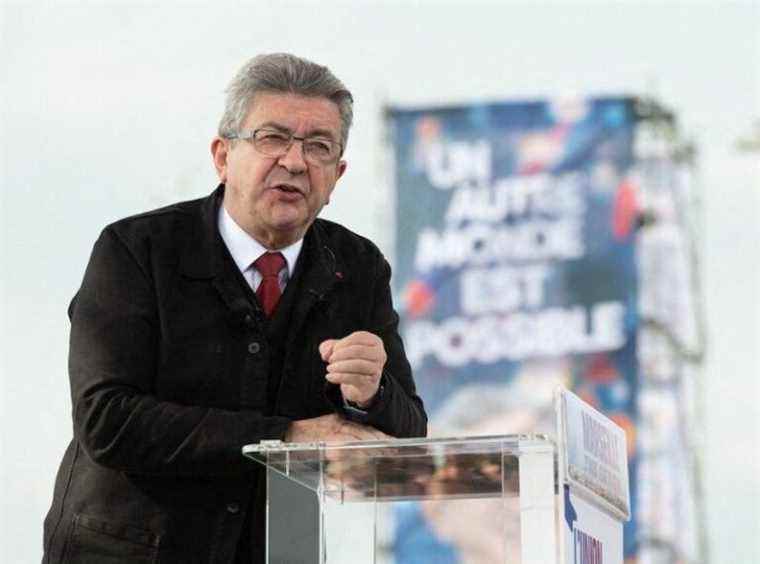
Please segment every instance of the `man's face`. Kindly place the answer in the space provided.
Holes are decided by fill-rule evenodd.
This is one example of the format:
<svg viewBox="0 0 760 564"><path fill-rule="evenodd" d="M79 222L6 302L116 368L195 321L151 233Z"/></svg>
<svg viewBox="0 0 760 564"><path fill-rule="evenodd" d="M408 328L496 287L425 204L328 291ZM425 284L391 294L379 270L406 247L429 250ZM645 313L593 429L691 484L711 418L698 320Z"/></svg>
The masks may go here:
<svg viewBox="0 0 760 564"><path fill-rule="evenodd" d="M221 181L226 184L224 204L231 217L247 232L269 249L282 248L300 239L329 199L336 182L345 171L346 163L342 160L329 164L314 164L303 159L302 142L296 140L286 154L278 158L264 155L257 151L250 140L239 140L233 143L228 140L217 138L211 143L214 162ZM337 143L340 141L341 123L338 106L327 98L313 98L290 94L263 93L256 96L241 130L255 130L264 126L289 131L297 137L327 136Z"/></svg>

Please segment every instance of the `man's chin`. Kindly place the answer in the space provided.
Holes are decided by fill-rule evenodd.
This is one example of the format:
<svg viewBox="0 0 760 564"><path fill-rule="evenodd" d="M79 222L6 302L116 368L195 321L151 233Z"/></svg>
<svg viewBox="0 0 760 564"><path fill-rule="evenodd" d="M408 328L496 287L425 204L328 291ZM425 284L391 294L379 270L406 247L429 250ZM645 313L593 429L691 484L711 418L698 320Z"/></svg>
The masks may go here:
<svg viewBox="0 0 760 564"><path fill-rule="evenodd" d="M301 215L296 217L279 217L270 222L269 227L269 231L277 240L282 241L294 242L303 237L310 223Z"/></svg>
<svg viewBox="0 0 760 564"><path fill-rule="evenodd" d="M312 217L307 208L300 203L290 204L285 204L281 203L270 208L269 220L269 224L278 231L301 230L306 230L316 216L316 214Z"/></svg>

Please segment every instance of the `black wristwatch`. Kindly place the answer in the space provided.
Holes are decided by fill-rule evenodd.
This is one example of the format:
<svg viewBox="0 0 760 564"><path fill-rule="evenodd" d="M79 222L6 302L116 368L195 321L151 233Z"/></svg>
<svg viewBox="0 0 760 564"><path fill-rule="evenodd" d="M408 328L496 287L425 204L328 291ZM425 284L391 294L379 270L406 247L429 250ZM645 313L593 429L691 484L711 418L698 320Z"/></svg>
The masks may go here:
<svg viewBox="0 0 760 564"><path fill-rule="evenodd" d="M349 419L353 421L362 423L366 421L371 410L375 406L380 402L384 394L385 387L383 382L384 376L383 376L377 391L369 404L365 407L361 407L357 404L348 400L344 400L344 410Z"/></svg>

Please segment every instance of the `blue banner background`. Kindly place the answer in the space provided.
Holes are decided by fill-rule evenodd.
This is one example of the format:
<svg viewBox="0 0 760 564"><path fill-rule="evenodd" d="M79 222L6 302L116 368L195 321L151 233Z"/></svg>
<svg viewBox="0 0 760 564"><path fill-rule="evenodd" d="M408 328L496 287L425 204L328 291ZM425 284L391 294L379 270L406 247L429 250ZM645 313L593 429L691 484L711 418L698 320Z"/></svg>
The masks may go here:
<svg viewBox="0 0 760 564"><path fill-rule="evenodd" d="M402 330L419 389L430 413L433 432L439 417L459 391L474 386L494 386L505 394L505 407L513 385L532 393L531 379L547 372L623 426L628 434L634 520L626 526L626 556L635 555L635 446L637 378L637 284L634 237L637 218L635 179L630 176L636 120L633 99L623 97L485 104L431 109L392 109L388 111L395 160L396 218L395 290L402 318ZM396 543L398 552L414 552L407 515ZM439 429L451 432L463 418L448 419ZM526 403L536 409L549 397ZM549 369L534 370L535 362ZM546 389L536 384L535 395Z"/></svg>

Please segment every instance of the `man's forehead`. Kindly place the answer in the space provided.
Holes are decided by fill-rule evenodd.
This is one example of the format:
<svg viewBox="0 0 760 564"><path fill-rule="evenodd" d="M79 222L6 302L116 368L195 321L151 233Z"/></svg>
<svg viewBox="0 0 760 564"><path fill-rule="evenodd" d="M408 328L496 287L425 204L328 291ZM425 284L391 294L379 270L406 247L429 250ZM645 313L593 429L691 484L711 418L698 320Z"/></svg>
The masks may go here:
<svg viewBox="0 0 760 564"><path fill-rule="evenodd" d="M339 136L341 125L340 113L337 104L325 97L310 97L288 93L274 93L266 92L257 94L252 101L250 110L245 122L247 127L259 127L264 124L275 124L294 131L298 129L305 129L309 131L320 130Z"/></svg>

